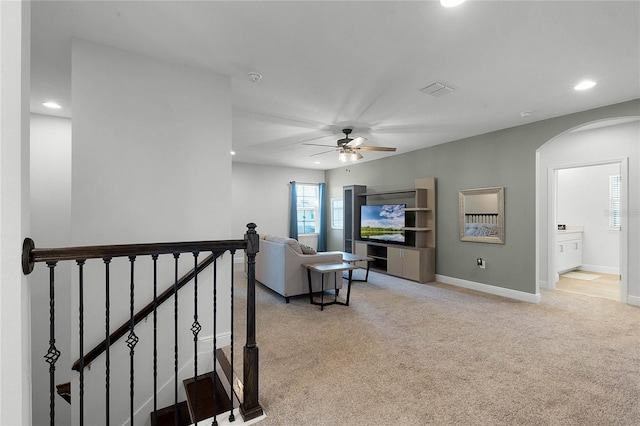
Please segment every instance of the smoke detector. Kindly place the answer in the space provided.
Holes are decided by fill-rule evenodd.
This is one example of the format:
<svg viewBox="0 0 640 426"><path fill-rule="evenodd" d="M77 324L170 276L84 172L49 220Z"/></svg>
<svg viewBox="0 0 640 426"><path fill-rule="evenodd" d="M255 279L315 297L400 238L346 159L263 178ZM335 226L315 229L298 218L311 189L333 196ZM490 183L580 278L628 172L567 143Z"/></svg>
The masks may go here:
<svg viewBox="0 0 640 426"><path fill-rule="evenodd" d="M247 77L250 81L254 83L258 82L262 79L262 75L256 72L251 72L249 73L248 73Z"/></svg>
<svg viewBox="0 0 640 426"><path fill-rule="evenodd" d="M440 82L434 82L419 90L422 92L431 96L440 97L451 93L455 91L455 88Z"/></svg>

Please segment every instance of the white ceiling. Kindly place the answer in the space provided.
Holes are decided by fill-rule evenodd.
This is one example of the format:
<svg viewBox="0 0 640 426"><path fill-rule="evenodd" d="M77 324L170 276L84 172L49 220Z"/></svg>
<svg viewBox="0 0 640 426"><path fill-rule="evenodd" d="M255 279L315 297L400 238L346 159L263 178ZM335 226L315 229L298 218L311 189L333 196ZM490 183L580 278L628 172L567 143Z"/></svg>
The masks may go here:
<svg viewBox="0 0 640 426"><path fill-rule="evenodd" d="M178 1L39 1L32 2L32 43L31 108L33 112L72 117L71 90L71 37L77 37L162 59L229 75L232 82L234 161L326 170L341 166L334 152L311 157L326 149L302 143L335 145L345 127L354 128L353 136L368 137L366 144L397 147L397 154L496 130L629 100L640 98L640 1L468 1L458 8L445 9L436 1ZM444 97L427 96L419 90L437 80L457 89ZM586 77L599 83L590 91L576 92L572 87ZM57 100L64 108L55 113L40 105L47 100ZM364 152L363 162L395 154ZM249 72L262 73L263 79L255 84L246 77ZM520 117L522 111L532 111L529 117Z"/></svg>

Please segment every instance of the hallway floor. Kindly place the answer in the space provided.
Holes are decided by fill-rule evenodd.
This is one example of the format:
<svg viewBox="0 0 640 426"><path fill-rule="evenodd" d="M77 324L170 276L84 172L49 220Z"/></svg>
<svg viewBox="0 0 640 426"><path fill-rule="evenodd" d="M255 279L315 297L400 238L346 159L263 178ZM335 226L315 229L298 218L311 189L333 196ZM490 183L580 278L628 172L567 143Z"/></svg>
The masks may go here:
<svg viewBox="0 0 640 426"><path fill-rule="evenodd" d="M559 290L584 295L620 301L619 279L618 275L606 274L580 270L565 273L560 275L560 280L556 284L556 289ZM576 272L580 274L594 275L599 277L590 280L571 278L571 272Z"/></svg>

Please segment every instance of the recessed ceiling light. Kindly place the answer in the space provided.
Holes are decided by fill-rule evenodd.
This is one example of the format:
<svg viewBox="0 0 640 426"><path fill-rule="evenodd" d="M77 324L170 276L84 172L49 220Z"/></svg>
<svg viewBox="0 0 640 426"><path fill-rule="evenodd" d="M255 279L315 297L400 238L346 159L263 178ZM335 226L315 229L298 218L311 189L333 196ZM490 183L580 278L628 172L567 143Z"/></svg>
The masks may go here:
<svg viewBox="0 0 640 426"><path fill-rule="evenodd" d="M465 0L440 0L440 4L444 7L445 7L449 8L458 6L465 2Z"/></svg>
<svg viewBox="0 0 640 426"><path fill-rule="evenodd" d="M61 109L62 107L58 104L54 102L48 101L49 102L44 102L42 105L49 108L56 109Z"/></svg>
<svg viewBox="0 0 640 426"><path fill-rule="evenodd" d="M520 111L520 116L523 117L528 117L532 115L534 113L531 111L522 111L521 113Z"/></svg>
<svg viewBox="0 0 640 426"><path fill-rule="evenodd" d="M593 87L597 84L595 81L589 80L583 80L574 87L575 90L584 90L589 89Z"/></svg>
<svg viewBox="0 0 640 426"><path fill-rule="evenodd" d="M230 151L230 153L232 156L237 154L236 153L235 151L234 151Z"/></svg>
<svg viewBox="0 0 640 426"><path fill-rule="evenodd" d="M320 164L320 161L316 161L313 163L317 164Z"/></svg>

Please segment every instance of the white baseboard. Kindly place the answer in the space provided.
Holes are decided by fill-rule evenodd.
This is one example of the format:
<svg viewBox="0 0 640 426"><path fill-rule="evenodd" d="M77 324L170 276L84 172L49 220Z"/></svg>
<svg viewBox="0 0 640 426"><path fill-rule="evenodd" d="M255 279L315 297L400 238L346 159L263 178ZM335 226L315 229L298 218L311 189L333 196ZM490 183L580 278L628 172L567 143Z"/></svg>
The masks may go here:
<svg viewBox="0 0 640 426"><path fill-rule="evenodd" d="M521 301L532 303L539 303L541 300L541 294L533 294L511 289L504 288L486 284L440 275L436 275L436 281L443 283L465 288L486 293L504 297Z"/></svg>
<svg viewBox="0 0 640 426"><path fill-rule="evenodd" d="M640 307L640 297L636 296L629 296L631 295L627 296L627 304Z"/></svg>
<svg viewBox="0 0 640 426"><path fill-rule="evenodd" d="M539 280L538 284L540 289L550 289L548 290L554 289L550 287L548 281Z"/></svg>
<svg viewBox="0 0 640 426"><path fill-rule="evenodd" d="M231 332L226 332L217 334L216 345L219 349L220 348L231 345ZM211 343L210 347L212 347L213 341L213 335L202 337L198 337L198 342L203 344L207 344Z"/></svg>
<svg viewBox="0 0 640 426"><path fill-rule="evenodd" d="M614 267L595 265L586 264L582 264L579 269L586 271L600 273L616 275L620 275L619 268L620 267Z"/></svg>

